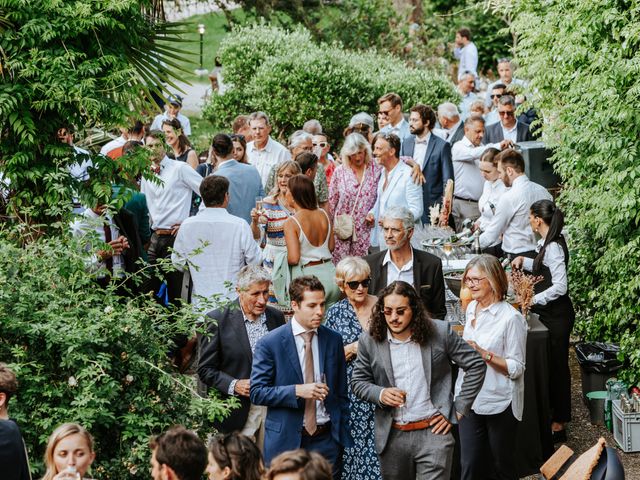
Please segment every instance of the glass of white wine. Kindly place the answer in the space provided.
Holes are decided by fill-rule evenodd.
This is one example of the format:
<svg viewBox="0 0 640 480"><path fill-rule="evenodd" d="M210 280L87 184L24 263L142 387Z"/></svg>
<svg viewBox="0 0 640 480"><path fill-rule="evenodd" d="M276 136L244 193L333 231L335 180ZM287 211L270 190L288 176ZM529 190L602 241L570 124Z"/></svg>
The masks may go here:
<svg viewBox="0 0 640 480"><path fill-rule="evenodd" d="M255 199L256 203L256 207L255 208L258 215L262 215L264 213L263 210L263 197L261 196L257 196Z"/></svg>
<svg viewBox="0 0 640 480"><path fill-rule="evenodd" d="M446 258L446 266L448 269L450 265L449 262L449 258L450 256L453 252L453 244L450 242L445 242L443 246L443 253L445 254Z"/></svg>

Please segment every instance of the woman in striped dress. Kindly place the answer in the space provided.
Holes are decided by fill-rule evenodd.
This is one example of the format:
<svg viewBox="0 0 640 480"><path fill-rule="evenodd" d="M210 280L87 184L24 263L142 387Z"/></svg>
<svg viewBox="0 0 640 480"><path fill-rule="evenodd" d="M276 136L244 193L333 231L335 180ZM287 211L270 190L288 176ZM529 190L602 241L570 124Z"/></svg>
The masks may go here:
<svg viewBox="0 0 640 480"><path fill-rule="evenodd" d="M254 209L251 214L252 218L251 228L256 239L262 236L264 262L263 266L272 276L272 284L270 288L269 305L278 308L288 317L292 314L290 303L285 299L286 295L288 267L287 252L284 234L284 222L294 213L291 205L287 203L286 196L289 179L295 175L301 173L299 165L293 161L286 161L279 164L276 171L276 183L270 195L263 200L263 211L258 212Z"/></svg>

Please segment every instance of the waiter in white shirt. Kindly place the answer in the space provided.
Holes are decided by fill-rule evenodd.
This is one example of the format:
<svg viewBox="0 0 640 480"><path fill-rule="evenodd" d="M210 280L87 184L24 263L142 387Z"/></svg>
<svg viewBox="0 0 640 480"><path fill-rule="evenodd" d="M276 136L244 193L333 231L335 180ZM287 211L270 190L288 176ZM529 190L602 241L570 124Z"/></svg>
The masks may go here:
<svg viewBox="0 0 640 480"><path fill-rule="evenodd" d="M265 188L272 168L284 161L291 159L291 154L287 148L270 137L272 128L268 116L263 112L253 112L249 118L249 123L254 140L248 143L246 150L249 164L253 165L257 169L262 181L263 188Z"/></svg>
<svg viewBox="0 0 640 480"><path fill-rule="evenodd" d="M481 249L494 245L502 234L502 249L505 255L511 259L519 255L534 259L537 254L535 237L530 227L529 214L531 205L536 201L545 199L552 200L551 194L542 186L530 181L524 173L525 165L522 155L514 149L507 149L497 155L498 171L503 182L510 189L502 195L496 207L496 213L486 230L480 236Z"/></svg>
<svg viewBox="0 0 640 480"><path fill-rule="evenodd" d="M473 116L465 121L464 128L465 136L452 146L452 158L455 182L453 206L452 211L457 231L461 231L463 220L468 219L474 221L480 217L478 202L483 192L484 180L479 168L479 160L483 153L489 148L503 149L512 144L508 139L498 144L481 145L484 132L484 119L480 116Z"/></svg>
<svg viewBox="0 0 640 480"><path fill-rule="evenodd" d="M156 264L158 259L170 257L169 249L173 248L176 235L182 222L189 216L191 204L192 193L200 194L199 188L202 178L197 172L186 163L170 159L166 156L166 152L162 139L161 132L151 130L146 137L146 147L151 149L152 169L160 181L159 183L152 182L142 177L140 192L146 195L152 231L148 253L150 264ZM181 297L183 273L178 271L164 275L167 286L168 301L173 302Z"/></svg>

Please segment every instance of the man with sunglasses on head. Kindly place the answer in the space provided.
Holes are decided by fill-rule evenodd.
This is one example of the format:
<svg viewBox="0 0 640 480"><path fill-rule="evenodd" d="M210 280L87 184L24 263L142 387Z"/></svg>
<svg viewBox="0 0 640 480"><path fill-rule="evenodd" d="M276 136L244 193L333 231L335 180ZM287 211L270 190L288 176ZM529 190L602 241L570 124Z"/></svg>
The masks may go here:
<svg viewBox="0 0 640 480"><path fill-rule="evenodd" d="M509 141L512 145L520 142L533 140L528 125L518 121L516 117L516 108L514 96L509 95L504 95L499 99L497 108L500 121L492 125L487 126L482 142L485 145L495 143L500 143L504 141Z"/></svg>
<svg viewBox="0 0 640 480"><path fill-rule="evenodd" d="M488 89L489 95L488 96L491 101L491 111L485 115L485 124L486 126L494 124L500 121L500 117L498 113L498 105L500 98L504 95L506 88L505 84L499 83L493 86L489 91Z"/></svg>
<svg viewBox="0 0 640 480"><path fill-rule="evenodd" d="M445 291L441 260L435 256L426 252L414 249L411 245L410 241L414 231L414 216L408 208L400 206L392 206L386 210L381 219L382 229L386 246L386 250L364 257L371 269L371 281L369 285L369 293L376 295L387 286L397 280L405 281L414 287L419 294L431 317L435 318L444 319L446 314L445 301Z"/></svg>

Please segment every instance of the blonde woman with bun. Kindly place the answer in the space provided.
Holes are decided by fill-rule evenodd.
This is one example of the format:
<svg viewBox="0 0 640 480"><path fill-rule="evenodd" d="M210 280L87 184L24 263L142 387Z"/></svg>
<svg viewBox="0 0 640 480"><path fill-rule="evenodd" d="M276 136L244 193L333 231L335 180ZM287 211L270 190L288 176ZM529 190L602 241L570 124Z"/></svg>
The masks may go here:
<svg viewBox="0 0 640 480"><path fill-rule="evenodd" d="M79 424L73 423L65 423L57 428L51 435L48 441L44 460L47 468L43 480L89 480L86 474L95 458L93 438L89 432Z"/></svg>

